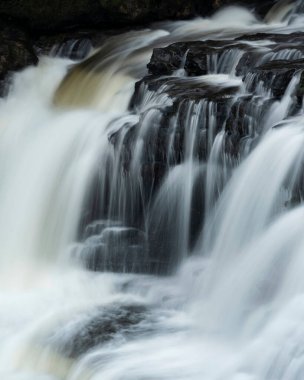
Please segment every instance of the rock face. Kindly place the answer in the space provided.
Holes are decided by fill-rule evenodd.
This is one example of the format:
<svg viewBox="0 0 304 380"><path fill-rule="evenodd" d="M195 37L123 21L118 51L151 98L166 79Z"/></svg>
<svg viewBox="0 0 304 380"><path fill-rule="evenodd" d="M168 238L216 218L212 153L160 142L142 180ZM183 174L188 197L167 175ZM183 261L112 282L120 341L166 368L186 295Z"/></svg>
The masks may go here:
<svg viewBox="0 0 304 380"><path fill-rule="evenodd" d="M203 1L197 0L186 1L182 0L169 0L165 1L155 0L132 0L128 1L116 0L55 0L51 2L46 2L42 0L7 0L0 3L0 14L7 18L14 19L27 26L32 30L36 30L53 32L62 29L70 29L74 27L85 26L103 28L109 28L125 25L131 25L140 24L169 19L178 19L191 17L195 15L200 15L204 16L224 5L234 4L237 1L227 0L207 0ZM257 8L262 15L275 3L275 0L264 1L262 7L259 1L245 0L240 0L236 3L252 8Z"/></svg>
<svg viewBox="0 0 304 380"><path fill-rule="evenodd" d="M186 2L182 1L174 1L170 0L166 2L146 0L145 1L133 0L127 2L118 0L78 0L74 1L60 0L55 0L49 3L41 0L30 0L25 2L22 0L15 0L0 3L0 14L6 15L18 20L33 29L52 31L62 29L66 29L78 26L93 26L101 28L133 24L153 21L170 18L174 18L189 17L196 13L199 2L195 1ZM211 11L210 6L207 1L206 10Z"/></svg>
<svg viewBox="0 0 304 380"><path fill-rule="evenodd" d="M7 84L6 78L9 73L22 69L27 66L36 64L39 61L32 46L31 40L28 34L11 24L7 24L5 21L0 19L1 24L0 29L0 96L5 94L7 90Z"/></svg>

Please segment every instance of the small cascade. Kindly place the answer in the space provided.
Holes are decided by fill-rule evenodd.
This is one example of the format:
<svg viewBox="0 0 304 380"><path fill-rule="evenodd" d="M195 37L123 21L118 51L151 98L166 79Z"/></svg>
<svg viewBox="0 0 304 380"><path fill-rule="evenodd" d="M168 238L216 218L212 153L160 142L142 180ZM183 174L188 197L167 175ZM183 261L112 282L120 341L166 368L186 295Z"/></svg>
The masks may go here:
<svg viewBox="0 0 304 380"><path fill-rule="evenodd" d="M84 59L90 54L93 49L92 43L91 43L90 39L86 38L82 38L78 39L73 37L72 39L68 39L62 43L52 47L50 52L50 56L68 58L75 61Z"/></svg>
<svg viewBox="0 0 304 380"><path fill-rule="evenodd" d="M268 13L265 18L265 21L269 23L282 22L286 20L290 21L295 13L298 11L299 6L297 3L295 6L295 2L291 0L280 0L272 7Z"/></svg>
<svg viewBox="0 0 304 380"><path fill-rule="evenodd" d="M136 77L140 78L143 74L144 60L149 58L149 50L146 48L157 39L167 34L166 31L154 31L130 32L123 35L110 37L97 52L79 64L71 68L64 80L58 88L54 97L55 104L59 106L72 107L90 107L113 111L127 109L129 97L131 96ZM59 56L63 46L57 47ZM112 102L115 97L117 102ZM124 42L122 46L122 39Z"/></svg>

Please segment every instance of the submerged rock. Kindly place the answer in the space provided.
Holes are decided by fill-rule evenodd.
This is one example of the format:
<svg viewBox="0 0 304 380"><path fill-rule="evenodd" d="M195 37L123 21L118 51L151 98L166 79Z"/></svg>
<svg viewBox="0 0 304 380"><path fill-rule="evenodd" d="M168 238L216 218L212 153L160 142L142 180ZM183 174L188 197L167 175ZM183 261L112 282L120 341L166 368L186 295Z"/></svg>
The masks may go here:
<svg viewBox="0 0 304 380"><path fill-rule="evenodd" d="M98 308L90 312L85 315L81 314L71 319L71 321L63 324L59 329L54 337L50 337L46 339L46 343L51 345L54 350L64 356L69 358L74 359L101 345L105 344L119 335L119 337L125 337L136 333L136 327L146 316L147 311L145 306L138 304L122 305L119 304L111 306Z"/></svg>
<svg viewBox="0 0 304 380"><path fill-rule="evenodd" d="M96 222L91 224L92 228L87 227L84 234L88 237L76 249L75 255L81 260L88 269L95 271L130 272L143 272L145 273L149 271L149 261L147 249L147 237L143 232L135 228L120 226L109 226L109 223L105 224ZM100 233L93 235L94 232Z"/></svg>

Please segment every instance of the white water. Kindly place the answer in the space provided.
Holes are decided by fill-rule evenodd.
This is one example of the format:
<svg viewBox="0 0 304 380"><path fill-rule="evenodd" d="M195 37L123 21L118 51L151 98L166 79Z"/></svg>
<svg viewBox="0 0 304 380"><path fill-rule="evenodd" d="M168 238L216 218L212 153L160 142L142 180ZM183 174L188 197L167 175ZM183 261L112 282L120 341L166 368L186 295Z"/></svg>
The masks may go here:
<svg viewBox="0 0 304 380"><path fill-rule="evenodd" d="M303 253L304 245L303 224L304 210L302 204L292 209L288 205L293 187L303 166L304 127L303 114L288 119L278 128L270 129L286 117L296 79L292 81L280 103L274 103L272 111L280 110L264 120L264 134L258 144L235 170L230 180L229 165L219 169L225 132L209 135L210 153L208 164L201 164L196 160L194 139L199 120L192 114L185 146L185 162L174 167L165 179L152 208L160 219L168 218L174 227L180 257L186 256L191 187L202 172L206 173L207 220L195 248L197 255L183 263L176 275L162 278L132 274L90 273L70 261L70 247L76 240L78 226L90 187L96 173L105 180L104 171L99 167L115 154L107 137L126 124L135 125L139 115L129 115L126 110L135 78L130 76L122 83L120 79L125 67L122 61L113 71L107 71L106 81L100 86L109 86L109 78L119 76L105 97L97 91L89 108L77 100L78 109L53 106L53 96L70 62L53 58L42 60L38 68L29 68L17 76L9 97L0 103L0 378L4 380L273 380L298 380L304 377L303 325L304 309ZM176 41L187 33L205 39L211 35L228 37L246 32L279 28L283 32L289 31L286 23L272 25L253 24L254 18L244 10L238 10L241 17L240 25L235 25L235 9L206 20L172 24L168 29L172 35L152 33L148 41L141 35L134 38L150 45L156 35ZM94 321L114 320L130 305L139 307L138 322L134 325L123 324L109 339L81 354L70 354L78 340L81 347L92 340L91 326ZM144 126L137 138L131 170L137 176L143 138L158 115L146 113ZM210 75L203 80L216 84L239 83L238 79ZM142 108L147 111L151 100L157 104L169 102L163 93L154 97L148 93ZM117 190L121 215L125 213L127 200L121 193L123 187ZM206 109L203 102L190 107L214 117L214 110ZM123 55L127 62L134 46L133 36ZM139 77L146 60L145 54L138 59ZM105 327L101 322L101 331L97 329L94 334L105 335ZM121 182L115 169L113 184Z"/></svg>

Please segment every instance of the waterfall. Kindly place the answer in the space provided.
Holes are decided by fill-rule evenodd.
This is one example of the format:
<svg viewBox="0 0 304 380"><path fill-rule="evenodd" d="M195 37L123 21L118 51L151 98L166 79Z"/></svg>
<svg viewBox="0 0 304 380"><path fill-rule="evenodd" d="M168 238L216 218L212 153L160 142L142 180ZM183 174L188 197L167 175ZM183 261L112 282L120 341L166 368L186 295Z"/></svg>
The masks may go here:
<svg viewBox="0 0 304 380"><path fill-rule="evenodd" d="M209 18L154 24L151 28L113 35L96 50L88 40L75 40L53 47L48 57L41 57L37 67L30 67L15 75L7 97L0 102L0 378L4 380L294 380L304 378L303 336L304 298L303 264L303 186L304 182L303 31L304 20L302 2L279 1L262 21L241 7L227 7Z"/></svg>

